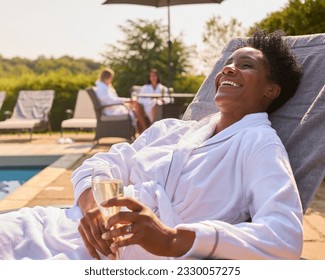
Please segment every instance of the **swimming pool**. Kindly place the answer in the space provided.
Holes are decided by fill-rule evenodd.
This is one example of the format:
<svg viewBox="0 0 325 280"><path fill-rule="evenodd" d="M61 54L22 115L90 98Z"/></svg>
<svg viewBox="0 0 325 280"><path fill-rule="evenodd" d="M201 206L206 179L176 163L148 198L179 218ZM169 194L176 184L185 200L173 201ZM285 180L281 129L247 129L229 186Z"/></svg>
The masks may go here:
<svg viewBox="0 0 325 280"><path fill-rule="evenodd" d="M46 167L51 164L59 158L59 156L13 156L7 157L0 157L0 200L6 196L14 191L30 179L41 171Z"/></svg>

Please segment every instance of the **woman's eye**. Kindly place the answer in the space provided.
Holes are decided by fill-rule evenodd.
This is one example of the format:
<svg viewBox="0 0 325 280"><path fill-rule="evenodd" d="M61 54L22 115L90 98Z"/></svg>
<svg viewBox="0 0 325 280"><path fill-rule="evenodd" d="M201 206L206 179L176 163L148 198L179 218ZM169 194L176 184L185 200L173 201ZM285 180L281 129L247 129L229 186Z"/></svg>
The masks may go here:
<svg viewBox="0 0 325 280"><path fill-rule="evenodd" d="M242 67L245 68L251 68L252 67L251 64L250 64L244 63L246 64L242 64Z"/></svg>

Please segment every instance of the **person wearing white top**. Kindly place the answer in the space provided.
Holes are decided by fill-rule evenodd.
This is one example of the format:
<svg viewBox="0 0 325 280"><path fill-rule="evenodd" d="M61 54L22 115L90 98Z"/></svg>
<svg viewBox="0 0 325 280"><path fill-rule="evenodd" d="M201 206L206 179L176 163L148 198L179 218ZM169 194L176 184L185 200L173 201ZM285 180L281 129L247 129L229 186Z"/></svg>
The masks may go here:
<svg viewBox="0 0 325 280"><path fill-rule="evenodd" d="M102 71L96 84L95 92L102 106L103 105L116 105L114 106L109 106L103 110L103 114L108 116L115 115L124 115L129 114L132 120L133 125L139 130L140 134L144 129L142 128L145 121L145 117L141 110L140 105L135 101L124 98L118 96L115 89L112 84L114 76L114 72L111 68L107 68Z"/></svg>
<svg viewBox="0 0 325 280"><path fill-rule="evenodd" d="M301 69L278 31L270 34L257 30L244 46L233 52L215 79L215 102L220 111L199 121L187 121L168 119L156 122L132 143L121 143L113 145L109 152L99 153L88 159L74 171L71 178L74 189L75 205L69 210L47 207L26 208L0 216L0 259L114 259L117 249L122 259L165 259L186 258L203 259L207 258L228 259L298 259L302 251L303 237L302 219L303 215L300 199L287 154L284 147L268 119L268 114L277 109L293 95L299 84ZM119 197L104 202L103 207L120 206L126 207L131 211L118 213L110 217L105 224L91 192L91 171L94 166L104 162L113 163L120 167L124 185L134 189L135 198Z"/></svg>
<svg viewBox="0 0 325 280"><path fill-rule="evenodd" d="M148 83L142 86L140 90L141 95L142 94L148 94L155 93L162 94L162 96L166 96L168 95L168 91L167 87L161 84L160 81L160 77L158 71L155 69L151 69L149 73L148 79ZM151 124L152 123L153 123L155 119L156 111L156 105L166 104L170 103L170 98L168 97L164 97L158 99L154 98L139 97L137 101L143 106L144 110L145 113Z"/></svg>
<svg viewBox="0 0 325 280"><path fill-rule="evenodd" d="M100 258L99 253L113 257L118 249L125 247L123 259L166 258L275 259L298 259L302 251L303 237L301 202L285 148L271 126L267 114L276 110L294 94L299 84L301 73L301 68L279 32L269 33L257 29L245 45L241 46L229 57L221 71L216 75L215 82L216 93L215 102L219 109L219 113L197 122L188 122L172 120L161 121L152 126L129 148L124 145L112 147L108 154L99 154L88 160L73 174L72 179L75 190L76 200L84 215L79 226L79 230L89 252L94 258ZM102 205L108 207L116 206L129 208L131 212L121 212L110 217L106 223L106 229L102 230L98 225L101 218L99 210L87 212L95 207L89 187L89 176L92 166L101 161L114 162L122 168L124 183L134 185L137 199L127 198L112 198Z"/></svg>

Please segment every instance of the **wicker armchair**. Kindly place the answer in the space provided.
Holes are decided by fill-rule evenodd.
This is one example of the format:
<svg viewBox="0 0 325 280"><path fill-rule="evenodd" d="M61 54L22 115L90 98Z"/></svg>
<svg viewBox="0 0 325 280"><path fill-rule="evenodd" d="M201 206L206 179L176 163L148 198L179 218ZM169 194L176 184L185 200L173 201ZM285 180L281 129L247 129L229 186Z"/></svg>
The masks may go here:
<svg viewBox="0 0 325 280"><path fill-rule="evenodd" d="M103 109L111 106L115 106L117 105L101 105L99 100L95 92L94 88L89 88L86 90L92 100L95 111L96 112L97 124L95 131L95 139L93 140L99 141L100 138L109 137L117 137L124 138L131 142L135 139L135 129L132 124L132 120L129 114L121 115L106 116L102 114ZM130 109L126 106L122 104L119 106L125 106L128 110Z"/></svg>

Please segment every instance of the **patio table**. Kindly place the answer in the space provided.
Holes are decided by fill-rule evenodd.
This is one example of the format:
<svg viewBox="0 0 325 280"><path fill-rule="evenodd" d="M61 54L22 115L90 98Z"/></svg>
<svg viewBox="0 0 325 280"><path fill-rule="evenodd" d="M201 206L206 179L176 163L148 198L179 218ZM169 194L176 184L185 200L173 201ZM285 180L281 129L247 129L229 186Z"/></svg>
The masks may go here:
<svg viewBox="0 0 325 280"><path fill-rule="evenodd" d="M193 93L174 93L166 94L162 95L161 93L137 93L132 95L132 98L149 98L162 99L162 104L157 105L157 110L155 120L160 120L166 118L181 118L181 117L184 112L186 108L186 105L177 103L173 103L175 99L188 98L192 98L196 95ZM168 103L164 103L164 98L170 98L172 102Z"/></svg>

